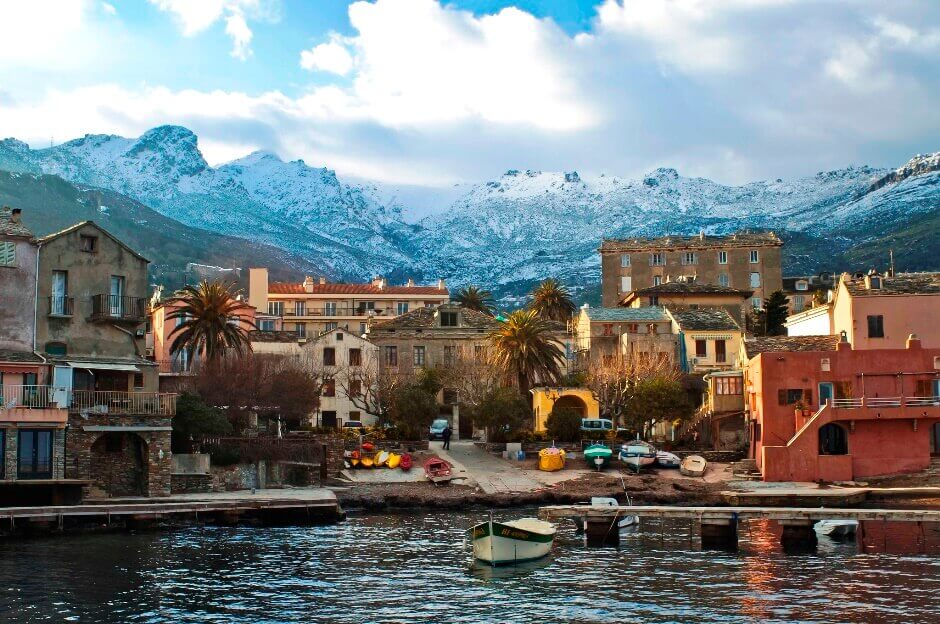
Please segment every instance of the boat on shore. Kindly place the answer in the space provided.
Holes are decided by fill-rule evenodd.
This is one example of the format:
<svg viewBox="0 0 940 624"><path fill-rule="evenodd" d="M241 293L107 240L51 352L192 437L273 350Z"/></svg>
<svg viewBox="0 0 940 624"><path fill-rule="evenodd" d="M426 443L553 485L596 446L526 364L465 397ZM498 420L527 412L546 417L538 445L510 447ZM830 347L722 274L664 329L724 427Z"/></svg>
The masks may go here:
<svg viewBox="0 0 940 624"><path fill-rule="evenodd" d="M622 445L618 454L618 459L634 469L638 472L643 467L652 465L657 460L657 450L650 444L637 438L636 440Z"/></svg>
<svg viewBox="0 0 940 624"><path fill-rule="evenodd" d="M584 451L583 454L588 467L593 468L597 470L601 470L609 466L613 453L611 449L605 445L598 443L589 445Z"/></svg>
<svg viewBox="0 0 940 624"><path fill-rule="evenodd" d="M405 452L401 457L399 468L403 471L410 471L413 465L413 460L411 455Z"/></svg>
<svg viewBox="0 0 940 624"><path fill-rule="evenodd" d="M690 455L682 459L680 466L680 473L686 476L695 477L702 477L707 467L707 461L702 457L698 455Z"/></svg>
<svg viewBox="0 0 940 624"><path fill-rule="evenodd" d="M656 458L655 462L657 466L665 468L679 468L681 464L681 459L675 454L660 450L656 452Z"/></svg>
<svg viewBox="0 0 940 624"><path fill-rule="evenodd" d="M505 522L494 522L491 517L489 521L478 524L468 529L472 543L474 558L492 566L510 565L538 560L548 555L552 549L556 528L551 523L533 518L526 518Z"/></svg>
<svg viewBox="0 0 940 624"><path fill-rule="evenodd" d="M857 532L858 524L858 520L819 520L814 526L814 530L819 534L835 539L843 539L853 537Z"/></svg>
<svg viewBox="0 0 940 624"><path fill-rule="evenodd" d="M380 451L375 454L374 459L374 467L384 467L389 458L389 453L386 451Z"/></svg>
<svg viewBox="0 0 940 624"><path fill-rule="evenodd" d="M451 465L446 461L436 457L432 457L425 462L424 467L426 478L433 483L437 484L449 482L453 477Z"/></svg>
<svg viewBox="0 0 940 624"><path fill-rule="evenodd" d="M374 458L370 456L363 456L360 461L360 466L364 468L373 468L374 462Z"/></svg>
<svg viewBox="0 0 940 624"><path fill-rule="evenodd" d="M394 452L390 452L387 459L386 464L389 469L395 469L399 467L402 457L402 456Z"/></svg>
<svg viewBox="0 0 940 624"><path fill-rule="evenodd" d="M557 471L563 469L565 464L565 450L552 446L540 450L538 454L539 458L538 469L544 471Z"/></svg>

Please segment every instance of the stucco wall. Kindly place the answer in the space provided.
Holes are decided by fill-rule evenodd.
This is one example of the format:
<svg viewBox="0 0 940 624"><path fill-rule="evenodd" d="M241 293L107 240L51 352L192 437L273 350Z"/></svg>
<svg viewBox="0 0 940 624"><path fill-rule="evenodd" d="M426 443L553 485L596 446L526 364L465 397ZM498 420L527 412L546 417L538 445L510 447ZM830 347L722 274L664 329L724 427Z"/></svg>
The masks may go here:
<svg viewBox="0 0 940 624"><path fill-rule="evenodd" d="M33 333L35 314L34 303L37 247L27 240L4 237L0 236L0 241L15 242L16 267L0 266L0 349L31 352L33 348Z"/></svg>
<svg viewBox="0 0 940 624"><path fill-rule="evenodd" d="M903 348L906 340L911 333L916 333L924 348L940 348L940 295L909 295L862 297L843 297L844 292L840 292L840 300L849 300L851 305L842 305L834 318L836 335L844 328L850 336L850 340L856 349L891 349ZM883 315L884 338L868 338L868 315Z"/></svg>

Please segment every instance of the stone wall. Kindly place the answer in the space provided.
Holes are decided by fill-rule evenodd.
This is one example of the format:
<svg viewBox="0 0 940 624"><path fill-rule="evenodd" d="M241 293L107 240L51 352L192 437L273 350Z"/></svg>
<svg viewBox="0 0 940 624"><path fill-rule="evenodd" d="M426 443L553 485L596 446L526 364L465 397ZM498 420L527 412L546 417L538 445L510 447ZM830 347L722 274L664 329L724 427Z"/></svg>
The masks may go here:
<svg viewBox="0 0 940 624"><path fill-rule="evenodd" d="M213 478L211 474L181 474L175 473L171 475L171 490L173 494L188 493L207 493L212 491L213 483Z"/></svg>

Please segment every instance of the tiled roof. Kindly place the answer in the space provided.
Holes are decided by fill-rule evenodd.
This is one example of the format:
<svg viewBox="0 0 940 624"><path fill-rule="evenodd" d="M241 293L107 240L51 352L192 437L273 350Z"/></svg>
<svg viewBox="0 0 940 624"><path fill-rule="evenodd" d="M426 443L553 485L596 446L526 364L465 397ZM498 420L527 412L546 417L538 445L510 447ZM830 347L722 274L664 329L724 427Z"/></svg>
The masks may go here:
<svg viewBox="0 0 940 624"><path fill-rule="evenodd" d="M846 286L851 295L856 297L865 296L900 295L906 294L923 295L940 294L940 273L934 272L922 272L918 273L901 273L894 276L876 276L882 278L882 285L880 289L867 289L865 277L844 279Z"/></svg>
<svg viewBox="0 0 940 624"><path fill-rule="evenodd" d="M686 330L711 331L735 331L740 330L740 326L728 312L721 308L697 308L698 309L669 310L669 312L681 329Z"/></svg>
<svg viewBox="0 0 940 624"><path fill-rule="evenodd" d="M12 212L11 207L0 207L0 235L4 235L14 237L32 238L33 234L22 222L17 221L13 221Z"/></svg>
<svg viewBox="0 0 940 624"><path fill-rule="evenodd" d="M359 284L339 283L328 283L322 284L314 283L310 293L306 291L303 283L271 283L268 288L269 294L326 294L349 295L386 295L390 294L409 295L448 295L449 291L445 288L441 289L435 286L388 286L380 288L370 283Z"/></svg>
<svg viewBox="0 0 940 624"><path fill-rule="evenodd" d="M745 349L749 359L760 353L769 352L816 351L835 351L840 340L840 336L826 335L817 335L813 336L774 336L750 338L745 340Z"/></svg>
<svg viewBox="0 0 940 624"><path fill-rule="evenodd" d="M631 322L635 321L642 322L664 321L668 320L663 308L655 306L644 306L646 307L632 308L621 307L609 308L589 308L585 310L588 316L591 321L610 322Z"/></svg>
<svg viewBox="0 0 940 624"><path fill-rule="evenodd" d="M751 295L752 291L743 290L702 282L682 281L678 280L663 283L634 291L625 296L624 300L638 296L653 295L672 295L679 294L702 295L738 295L746 298Z"/></svg>
<svg viewBox="0 0 940 624"><path fill-rule="evenodd" d="M249 341L253 343L293 343L298 341L298 336L296 332L288 331L273 331L253 330L248 332Z"/></svg>
<svg viewBox="0 0 940 624"><path fill-rule="evenodd" d="M643 251L663 249L701 249L733 247L766 246L770 245L781 246L784 242L773 232L756 233L746 232L740 232L729 235L721 236L696 235L690 236L668 236L653 238L604 239L600 248L601 252Z"/></svg>
<svg viewBox="0 0 940 624"><path fill-rule="evenodd" d="M417 329L431 328L448 330L453 329L457 330L464 328L492 330L500 326L500 322L488 315L472 309L449 304L439 306L418 308L388 321L377 323L372 327L371 332L379 332L391 329ZM452 311L460 310L462 318L461 326L457 328L440 328L436 323L435 313L439 310Z"/></svg>
<svg viewBox="0 0 940 624"><path fill-rule="evenodd" d="M35 363L42 363L43 359L31 352L4 349L0 349L0 362L13 363L26 363L30 364Z"/></svg>

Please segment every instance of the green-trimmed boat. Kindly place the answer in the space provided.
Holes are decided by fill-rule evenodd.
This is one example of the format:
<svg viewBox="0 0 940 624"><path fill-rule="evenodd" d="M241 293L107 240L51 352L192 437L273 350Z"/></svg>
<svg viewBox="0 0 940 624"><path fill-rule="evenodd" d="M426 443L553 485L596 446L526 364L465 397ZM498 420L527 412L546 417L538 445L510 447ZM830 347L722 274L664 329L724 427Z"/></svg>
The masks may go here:
<svg viewBox="0 0 940 624"><path fill-rule="evenodd" d="M492 566L509 565L537 560L550 554L556 530L553 524L533 518L523 518L518 520L501 523L491 520L478 524L468 529L473 546L474 558Z"/></svg>
<svg viewBox="0 0 940 624"><path fill-rule="evenodd" d="M595 443L585 448L584 453L585 460L588 466L597 470L601 470L609 466L613 453L609 447L599 443Z"/></svg>

